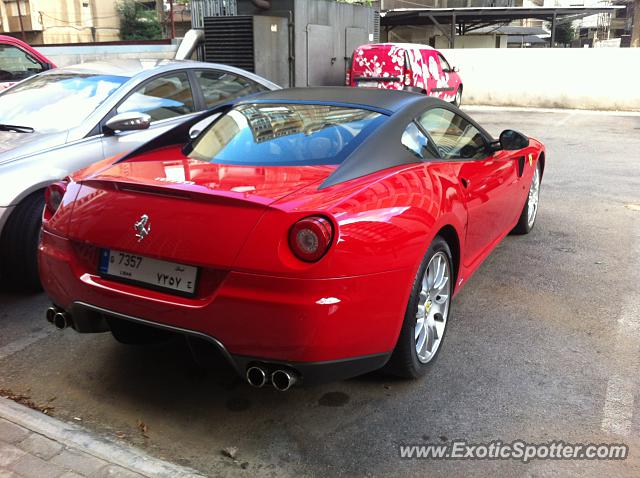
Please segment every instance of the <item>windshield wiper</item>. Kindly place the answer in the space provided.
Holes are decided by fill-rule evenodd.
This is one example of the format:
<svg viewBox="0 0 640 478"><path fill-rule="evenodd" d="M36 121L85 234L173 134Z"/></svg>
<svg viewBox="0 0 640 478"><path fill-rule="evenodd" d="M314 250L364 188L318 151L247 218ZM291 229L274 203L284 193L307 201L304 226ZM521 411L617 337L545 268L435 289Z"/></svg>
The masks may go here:
<svg viewBox="0 0 640 478"><path fill-rule="evenodd" d="M26 126L21 126L4 124L0 124L0 131L11 131L19 133L32 133L34 132L34 128Z"/></svg>

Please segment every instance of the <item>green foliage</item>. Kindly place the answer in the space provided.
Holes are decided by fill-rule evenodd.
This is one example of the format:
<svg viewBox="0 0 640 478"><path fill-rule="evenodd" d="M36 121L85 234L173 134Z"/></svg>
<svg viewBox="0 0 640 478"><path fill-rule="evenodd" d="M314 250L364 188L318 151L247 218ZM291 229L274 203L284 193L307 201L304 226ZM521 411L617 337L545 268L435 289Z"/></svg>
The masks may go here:
<svg viewBox="0 0 640 478"><path fill-rule="evenodd" d="M570 44L576 37L576 30L572 23L564 23L556 26L555 33L555 42L562 44Z"/></svg>
<svg viewBox="0 0 640 478"><path fill-rule="evenodd" d="M120 32L122 40L153 40L162 38L162 29L155 10L148 9L143 5L134 0L123 0L118 5L118 9L121 21Z"/></svg>

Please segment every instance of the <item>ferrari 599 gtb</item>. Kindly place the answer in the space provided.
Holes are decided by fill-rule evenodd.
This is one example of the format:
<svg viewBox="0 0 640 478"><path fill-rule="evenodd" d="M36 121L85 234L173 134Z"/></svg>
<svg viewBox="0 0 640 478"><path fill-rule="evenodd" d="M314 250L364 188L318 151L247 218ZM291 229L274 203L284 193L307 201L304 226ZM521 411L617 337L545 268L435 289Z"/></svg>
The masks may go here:
<svg viewBox="0 0 640 478"><path fill-rule="evenodd" d="M491 251L508 233L528 233L534 225L546 153L541 143L512 130L505 130L497 140L455 106L438 99L401 91L342 88L308 88L267 92L219 106L165 133L126 156L103 160L48 188L39 256L41 280L53 303L46 316L59 328L70 326L81 333L110 331L122 343L145 343L172 331L212 342L250 384L286 390L297 382L311 383L346 378L384 367L402 377L419 377L431 366L442 347L452 299Z"/></svg>

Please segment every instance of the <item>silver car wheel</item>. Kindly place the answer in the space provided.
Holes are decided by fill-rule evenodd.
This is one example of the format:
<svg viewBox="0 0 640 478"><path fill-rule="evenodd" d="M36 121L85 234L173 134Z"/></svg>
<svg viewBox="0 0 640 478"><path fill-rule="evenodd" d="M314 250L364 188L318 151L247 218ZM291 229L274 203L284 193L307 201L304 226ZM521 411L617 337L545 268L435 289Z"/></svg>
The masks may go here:
<svg viewBox="0 0 640 478"><path fill-rule="evenodd" d="M537 166L534 172L533 178L530 187L528 195L528 217L527 219L529 228L532 227L535 220L538 208L540 184L539 167Z"/></svg>
<svg viewBox="0 0 640 478"><path fill-rule="evenodd" d="M429 261L422 279L415 325L415 346L417 357L421 363L427 363L433 359L443 338L449 311L451 296L451 272L448 256L443 252L437 252Z"/></svg>

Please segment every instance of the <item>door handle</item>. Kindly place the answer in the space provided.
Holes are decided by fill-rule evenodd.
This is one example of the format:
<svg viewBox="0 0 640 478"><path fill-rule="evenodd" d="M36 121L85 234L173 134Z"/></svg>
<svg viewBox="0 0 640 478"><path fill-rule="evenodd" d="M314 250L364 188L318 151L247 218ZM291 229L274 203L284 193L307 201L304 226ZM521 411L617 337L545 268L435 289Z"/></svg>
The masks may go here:
<svg viewBox="0 0 640 478"><path fill-rule="evenodd" d="M460 177L460 181L464 188L468 188L469 184L470 184L470 180L467 179L463 177Z"/></svg>

